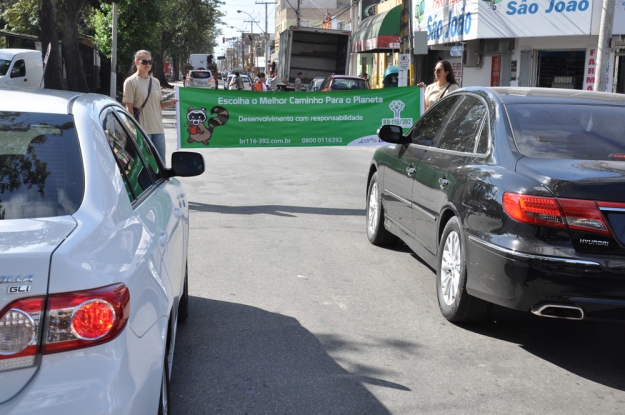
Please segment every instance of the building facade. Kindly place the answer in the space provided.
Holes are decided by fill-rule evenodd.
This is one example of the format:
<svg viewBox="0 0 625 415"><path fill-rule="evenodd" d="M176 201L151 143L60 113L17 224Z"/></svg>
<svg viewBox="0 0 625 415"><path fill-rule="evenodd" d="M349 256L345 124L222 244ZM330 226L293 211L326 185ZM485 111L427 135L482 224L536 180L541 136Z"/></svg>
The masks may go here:
<svg viewBox="0 0 625 415"><path fill-rule="evenodd" d="M463 86L532 86L588 90L594 87L598 43L603 0L415 0L413 11L413 30L427 32L427 43L430 50L437 58L450 60L457 78ZM612 50L606 75L609 91L622 92L625 87L625 62L620 37L625 34L625 3L621 0L616 2L614 17Z"/></svg>

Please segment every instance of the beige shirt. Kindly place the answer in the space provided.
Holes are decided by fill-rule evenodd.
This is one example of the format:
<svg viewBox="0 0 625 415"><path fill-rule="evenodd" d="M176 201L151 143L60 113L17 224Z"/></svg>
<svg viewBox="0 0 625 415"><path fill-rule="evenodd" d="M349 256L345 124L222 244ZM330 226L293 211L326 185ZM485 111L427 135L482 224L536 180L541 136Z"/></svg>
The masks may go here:
<svg viewBox="0 0 625 415"><path fill-rule="evenodd" d="M161 105L162 95L160 83L157 78L151 77L152 81L152 88L148 99L140 114L139 123L148 134L153 134L164 133L162 121L162 112ZM145 100L148 93L149 83L149 79L140 78L136 72L125 80L123 88L123 103L129 103L133 104L134 108L140 108Z"/></svg>
<svg viewBox="0 0 625 415"><path fill-rule="evenodd" d="M424 96L426 105L426 108L429 108L441 98L446 95L459 88L458 84L451 84L447 83L441 87L438 86L437 82L434 82L426 87ZM445 88L447 88L445 92L442 93Z"/></svg>

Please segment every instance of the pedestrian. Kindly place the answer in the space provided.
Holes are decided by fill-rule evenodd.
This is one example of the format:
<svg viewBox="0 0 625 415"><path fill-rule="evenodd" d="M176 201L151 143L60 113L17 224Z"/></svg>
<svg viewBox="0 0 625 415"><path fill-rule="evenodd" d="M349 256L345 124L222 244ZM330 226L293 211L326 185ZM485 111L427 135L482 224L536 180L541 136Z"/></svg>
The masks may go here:
<svg viewBox="0 0 625 415"><path fill-rule="evenodd" d="M297 76L295 79L295 91L298 92L301 90L302 82L302 77L303 73L301 72L300 71L297 75Z"/></svg>
<svg viewBox="0 0 625 415"><path fill-rule="evenodd" d="M123 97L122 101L125 105L128 111L132 114L151 140L160 156L162 160L165 160L166 154L166 147L164 131L162 120L162 110L176 104L176 99L162 101L162 94L159 80L150 75L153 61L150 52L146 50L140 50L135 53L134 61L130 72L135 72L124 81L123 90Z"/></svg>
<svg viewBox="0 0 625 415"><path fill-rule="evenodd" d="M258 92L266 92L267 90L267 86L265 82L266 77L264 73L259 73L258 75L258 79L254 84L254 90Z"/></svg>
<svg viewBox="0 0 625 415"><path fill-rule="evenodd" d="M231 81L229 86L232 90L233 86L235 90L243 90L244 88L243 81L238 70L234 72L235 75Z"/></svg>
<svg viewBox="0 0 625 415"><path fill-rule="evenodd" d="M424 96L425 100L425 106L424 110L426 110L445 95L459 88L457 83L450 63L444 59L436 63L434 71L435 81L426 87ZM417 85L423 87L426 85L422 82Z"/></svg>
<svg viewBox="0 0 625 415"><path fill-rule="evenodd" d="M366 89L371 89L371 87L368 75L366 72L363 72L361 75L362 78L364 78L365 82Z"/></svg>

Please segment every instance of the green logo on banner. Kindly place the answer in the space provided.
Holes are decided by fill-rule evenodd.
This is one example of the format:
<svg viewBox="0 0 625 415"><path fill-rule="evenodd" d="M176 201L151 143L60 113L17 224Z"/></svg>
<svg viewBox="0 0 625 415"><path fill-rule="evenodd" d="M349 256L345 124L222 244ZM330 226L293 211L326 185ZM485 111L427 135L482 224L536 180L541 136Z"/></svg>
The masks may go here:
<svg viewBox="0 0 625 415"><path fill-rule="evenodd" d="M420 116L420 88L416 87L390 88L389 89L299 93L291 92L275 92L227 91L189 88L179 88L179 112L178 119L180 148L315 146L374 145L380 143L376 132L382 125L393 124L408 130Z"/></svg>

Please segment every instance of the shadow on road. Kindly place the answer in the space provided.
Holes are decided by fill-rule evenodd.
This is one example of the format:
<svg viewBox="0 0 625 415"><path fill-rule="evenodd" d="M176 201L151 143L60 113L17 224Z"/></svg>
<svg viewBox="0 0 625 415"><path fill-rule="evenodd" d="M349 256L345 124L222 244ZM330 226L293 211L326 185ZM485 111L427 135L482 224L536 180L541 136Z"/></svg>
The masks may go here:
<svg viewBox="0 0 625 415"><path fill-rule="evenodd" d="M319 208L317 207L305 207L295 206L273 205L243 206L232 206L216 205L194 202L189 202L189 210L193 211L239 215L248 215L265 214L288 217L295 217L295 214L309 214L320 215L343 216L364 216L366 210L362 209Z"/></svg>
<svg viewBox="0 0 625 415"><path fill-rule="evenodd" d="M323 338L324 344L291 317L240 304L190 297L190 315L187 321L179 326L176 345L171 390L172 407L177 414L296 414L300 415L337 414L387 414L391 413L362 385L365 383L409 392L406 387L371 376L361 376L349 373L339 365L326 353L325 344L332 350L351 346L333 336ZM401 344L394 347L416 347L412 345ZM190 397L183 400L181 396Z"/></svg>
<svg viewBox="0 0 625 415"><path fill-rule="evenodd" d="M497 339L518 344L523 349L540 358L579 376L594 382L623 391L625 387L625 327L619 323L591 321L573 321L538 317L532 314L495 306L488 323L477 325L468 325L463 327L473 332Z"/></svg>

